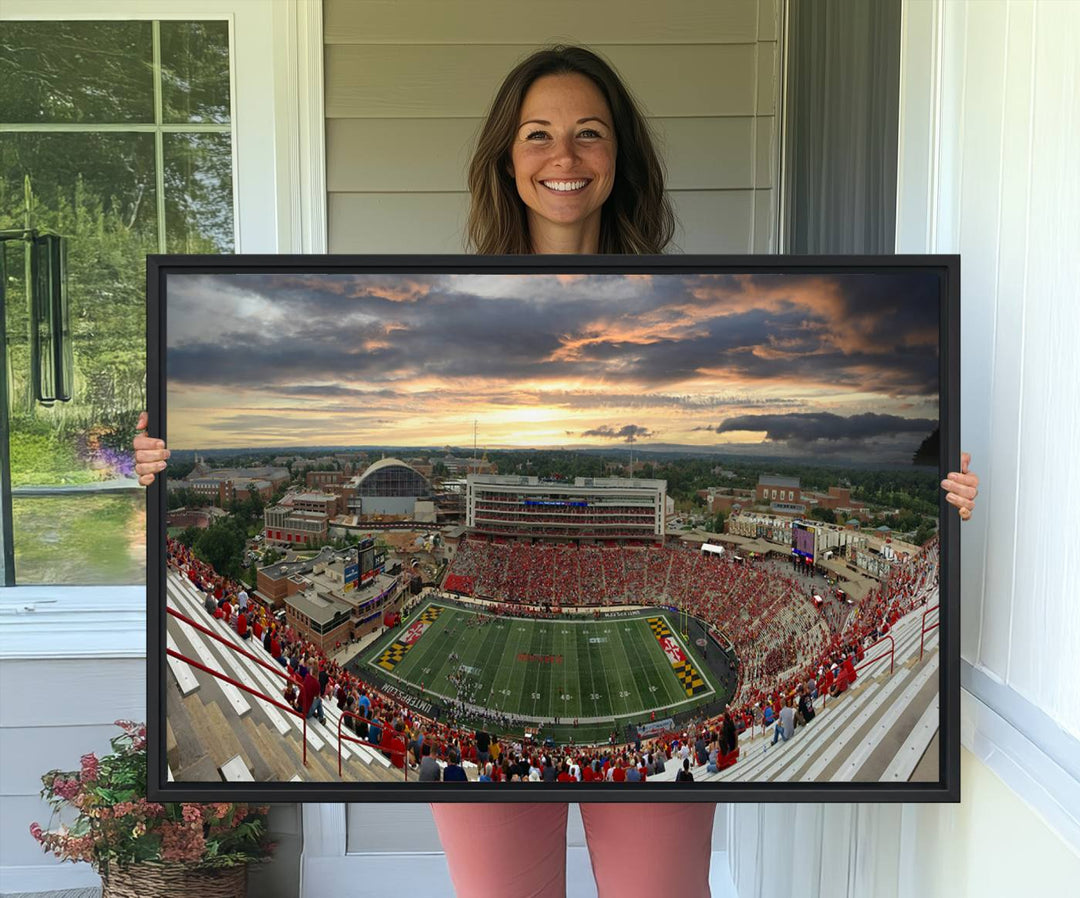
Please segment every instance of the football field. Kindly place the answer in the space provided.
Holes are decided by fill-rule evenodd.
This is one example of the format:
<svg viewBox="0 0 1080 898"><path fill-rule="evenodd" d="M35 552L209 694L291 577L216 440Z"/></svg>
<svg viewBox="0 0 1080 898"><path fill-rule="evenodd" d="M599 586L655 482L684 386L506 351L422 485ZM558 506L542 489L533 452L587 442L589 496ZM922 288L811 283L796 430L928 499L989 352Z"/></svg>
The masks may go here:
<svg viewBox="0 0 1080 898"><path fill-rule="evenodd" d="M430 600L399 627L376 642L363 657L367 665L419 693L421 689L432 700L456 700L537 720L610 721L615 718L645 718L653 710L657 718L716 699L717 687L713 676L676 630L675 616L659 611L638 617L536 619L499 617L480 624L476 612Z"/></svg>

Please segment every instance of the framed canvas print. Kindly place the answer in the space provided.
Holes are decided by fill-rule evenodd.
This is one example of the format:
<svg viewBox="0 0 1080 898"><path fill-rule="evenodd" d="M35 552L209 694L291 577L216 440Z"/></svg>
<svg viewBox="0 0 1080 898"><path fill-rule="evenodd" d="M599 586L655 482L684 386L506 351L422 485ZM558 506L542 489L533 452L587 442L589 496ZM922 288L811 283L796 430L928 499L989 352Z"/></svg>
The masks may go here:
<svg viewBox="0 0 1080 898"><path fill-rule="evenodd" d="M148 502L148 662L151 795L159 800L336 801L954 801L959 799L959 521L938 486L958 458L958 257L473 257L151 256L148 262L150 435L165 438L172 455Z"/></svg>

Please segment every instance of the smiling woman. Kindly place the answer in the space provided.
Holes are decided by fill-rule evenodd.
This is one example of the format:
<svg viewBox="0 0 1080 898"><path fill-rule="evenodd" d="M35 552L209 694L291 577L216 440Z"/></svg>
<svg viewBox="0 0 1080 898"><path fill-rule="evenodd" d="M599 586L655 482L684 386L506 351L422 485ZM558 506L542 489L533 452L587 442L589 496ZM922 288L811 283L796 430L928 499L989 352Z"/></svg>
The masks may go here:
<svg viewBox="0 0 1080 898"><path fill-rule="evenodd" d="M674 234L674 217L665 191L663 170L646 120L634 99L612 67L593 52L580 47L556 47L534 53L507 75L486 117L467 178L471 201L468 225L469 246L482 254L535 253L662 253Z"/></svg>
<svg viewBox="0 0 1080 898"><path fill-rule="evenodd" d="M522 120L511 149L511 168L518 194L527 207L528 226L534 252L583 252L587 246L598 245L603 204L610 197L615 171L616 145L609 107L597 86L583 75L563 74L537 79L526 94L519 116Z"/></svg>

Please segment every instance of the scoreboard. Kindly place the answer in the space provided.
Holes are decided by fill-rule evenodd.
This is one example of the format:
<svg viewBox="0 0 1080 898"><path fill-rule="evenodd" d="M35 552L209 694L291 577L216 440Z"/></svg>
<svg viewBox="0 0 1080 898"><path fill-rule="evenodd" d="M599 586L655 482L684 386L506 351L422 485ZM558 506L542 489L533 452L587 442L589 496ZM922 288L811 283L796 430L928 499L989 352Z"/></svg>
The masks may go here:
<svg viewBox="0 0 1080 898"><path fill-rule="evenodd" d="M816 528L796 521L792 526L792 553L799 556L813 563L815 554L815 542Z"/></svg>

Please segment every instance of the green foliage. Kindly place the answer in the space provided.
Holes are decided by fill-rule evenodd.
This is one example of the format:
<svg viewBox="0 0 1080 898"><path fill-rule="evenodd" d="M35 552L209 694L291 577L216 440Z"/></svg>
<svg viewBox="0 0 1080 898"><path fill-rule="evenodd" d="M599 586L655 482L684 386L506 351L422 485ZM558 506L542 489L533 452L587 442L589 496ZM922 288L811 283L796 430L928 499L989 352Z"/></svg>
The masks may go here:
<svg viewBox="0 0 1080 898"><path fill-rule="evenodd" d="M916 531L913 539L914 545L922 546L934 536L937 532L937 522L932 520L924 520L919 526Z"/></svg>
<svg viewBox="0 0 1080 898"><path fill-rule="evenodd" d="M203 505L203 501L194 490L186 488L168 490L167 505L169 510L181 508L188 508L199 507Z"/></svg>
<svg viewBox="0 0 1080 898"><path fill-rule="evenodd" d="M13 445L13 481L16 485L81 483L96 480L93 454L101 448L129 454L136 416L145 407L146 253L159 251L157 174L154 135L128 132L69 132L0 133L0 230L29 228L66 237L70 332L74 361L73 401L48 408L34 402L30 380L29 314L25 285L25 246L20 240L3 243L7 275L4 325L8 346ZM6 122L153 121L154 89L148 77L151 45L149 22L7 22L0 40L1 119ZM231 154L227 135L169 135L165 170L167 246L173 252L226 252L232 249ZM164 73L167 103L204 116L228 111L228 42L218 23L169 23L163 27L173 47ZM44 423L55 440L19 438Z"/></svg>
<svg viewBox="0 0 1080 898"><path fill-rule="evenodd" d="M98 479L95 474L80 464L73 445L62 443L57 433L51 430L42 422L36 422L22 415L19 421L13 420L10 438L10 453L12 486L90 483Z"/></svg>
<svg viewBox="0 0 1080 898"><path fill-rule="evenodd" d="M920 445L913 456L912 464L936 467L938 463L938 458L940 450L940 429L936 428Z"/></svg>
<svg viewBox="0 0 1080 898"><path fill-rule="evenodd" d="M209 564L220 574L236 579L240 577L240 562L246 542L246 532L236 520L227 516L222 520L216 521L203 531L194 544L194 549L197 557Z"/></svg>
<svg viewBox="0 0 1080 898"><path fill-rule="evenodd" d="M202 532L202 529L193 525L183 529L176 539L181 544L188 548L192 548Z"/></svg>
<svg viewBox="0 0 1080 898"><path fill-rule="evenodd" d="M816 506L810 510L810 517L816 520L831 524L837 523L836 512L832 509L820 506Z"/></svg>

